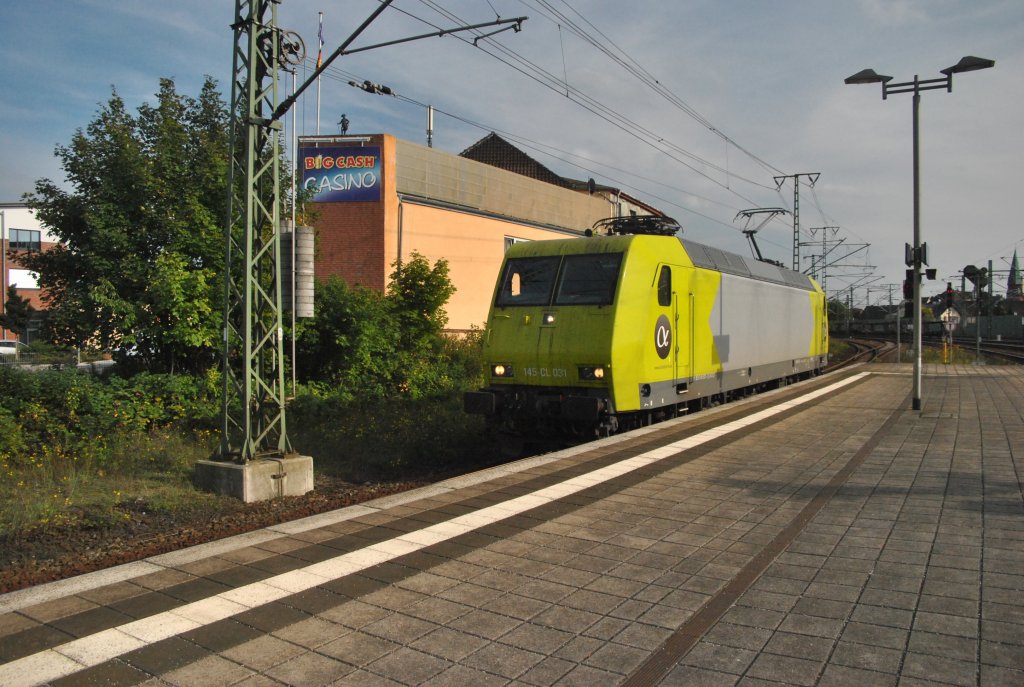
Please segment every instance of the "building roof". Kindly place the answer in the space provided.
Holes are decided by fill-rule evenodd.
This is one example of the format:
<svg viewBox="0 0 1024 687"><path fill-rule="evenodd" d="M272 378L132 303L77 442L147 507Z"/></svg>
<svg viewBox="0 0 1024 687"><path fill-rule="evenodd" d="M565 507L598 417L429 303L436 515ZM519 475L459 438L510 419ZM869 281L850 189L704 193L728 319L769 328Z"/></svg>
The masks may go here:
<svg viewBox="0 0 1024 687"><path fill-rule="evenodd" d="M614 187L598 184L592 179L584 181L560 176L507 141L494 131L462 151L459 156L525 176L530 178L577 191L593 193L599 191L618 196L656 216L665 216L662 211Z"/></svg>
<svg viewBox="0 0 1024 687"><path fill-rule="evenodd" d="M459 156L473 160L544 182L567 188L573 188L566 180L526 154L492 131L491 133L462 151Z"/></svg>

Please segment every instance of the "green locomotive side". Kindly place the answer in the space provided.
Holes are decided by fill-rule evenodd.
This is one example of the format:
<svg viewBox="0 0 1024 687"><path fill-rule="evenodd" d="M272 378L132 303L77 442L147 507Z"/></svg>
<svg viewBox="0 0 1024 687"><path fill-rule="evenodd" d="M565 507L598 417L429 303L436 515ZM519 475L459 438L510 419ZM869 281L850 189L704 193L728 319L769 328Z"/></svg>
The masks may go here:
<svg viewBox="0 0 1024 687"><path fill-rule="evenodd" d="M675 236L621 235L515 244L509 249L494 294L484 343L488 388L465 394L466 411L492 416L510 429L525 431L544 429L582 433L604 433L678 413L739 390L821 369L827 349L824 300L819 287L806 277L685 242Z"/></svg>

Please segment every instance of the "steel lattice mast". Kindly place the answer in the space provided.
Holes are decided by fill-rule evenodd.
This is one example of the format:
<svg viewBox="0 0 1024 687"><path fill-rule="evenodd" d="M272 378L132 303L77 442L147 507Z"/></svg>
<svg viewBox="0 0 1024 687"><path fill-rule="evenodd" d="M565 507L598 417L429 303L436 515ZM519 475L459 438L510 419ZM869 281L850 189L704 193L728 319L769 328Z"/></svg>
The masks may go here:
<svg viewBox="0 0 1024 687"><path fill-rule="evenodd" d="M792 264L793 271L800 271L800 221L799 198L799 185L800 177L804 176L808 178L809 187L813 188L821 173L798 173L796 174L775 176L773 178L777 185L777 190L781 190L781 188L786 179L793 178L794 188L794 198L792 215L793 221Z"/></svg>
<svg viewBox="0 0 1024 687"><path fill-rule="evenodd" d="M228 176L228 205L225 232L226 254L224 297L222 429L220 457L248 461L262 453L283 454L291 451L286 431L283 326L280 287L280 123L270 119L278 106L278 74L282 35L277 25L277 0L235 0L233 68L230 109L231 160Z"/></svg>
<svg viewBox="0 0 1024 687"><path fill-rule="evenodd" d="M296 33L279 29L277 11L280 0L236 0L235 7L230 133L231 161L228 176L228 205L225 224L225 270L223 332L222 430L219 458L247 462L257 457L292 453L286 430L285 366L281 293L280 224L280 138L283 116L303 92L339 56L426 38L496 26L506 27L478 38L485 38L508 29L519 31L526 17L502 19L423 34L352 49L350 45L393 1L382 0L373 13L285 100L279 100L279 71L287 62L296 63L304 58L304 45Z"/></svg>

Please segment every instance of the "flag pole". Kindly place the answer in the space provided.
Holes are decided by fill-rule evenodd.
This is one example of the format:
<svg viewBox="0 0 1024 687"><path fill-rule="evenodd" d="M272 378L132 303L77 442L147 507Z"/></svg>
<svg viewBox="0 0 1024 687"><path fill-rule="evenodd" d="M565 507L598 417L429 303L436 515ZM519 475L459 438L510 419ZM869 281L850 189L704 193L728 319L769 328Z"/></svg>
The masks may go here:
<svg viewBox="0 0 1024 687"><path fill-rule="evenodd" d="M318 36L318 44L317 69L319 69L322 63L322 57L324 41L323 40L323 13L321 10L318 14L319 21ZM317 79L317 95L316 118L316 134L320 136L320 114L321 92L320 76L318 74Z"/></svg>

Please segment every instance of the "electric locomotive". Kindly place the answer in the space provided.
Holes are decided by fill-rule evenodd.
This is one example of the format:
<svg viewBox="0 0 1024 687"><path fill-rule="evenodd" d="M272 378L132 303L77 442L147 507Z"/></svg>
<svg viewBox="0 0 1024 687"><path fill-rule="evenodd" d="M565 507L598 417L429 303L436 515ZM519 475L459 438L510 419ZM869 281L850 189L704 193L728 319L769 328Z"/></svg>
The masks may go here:
<svg viewBox="0 0 1024 687"><path fill-rule="evenodd" d="M487 322L484 345L487 387L464 395L465 412L485 415L506 430L523 435L557 432L581 435L606 435L819 373L827 363L828 335L826 300L821 288L809 276L766 262L747 258L681 238L679 225L669 218L646 216L606 219L588 237L516 243L508 249L497 282Z"/></svg>

